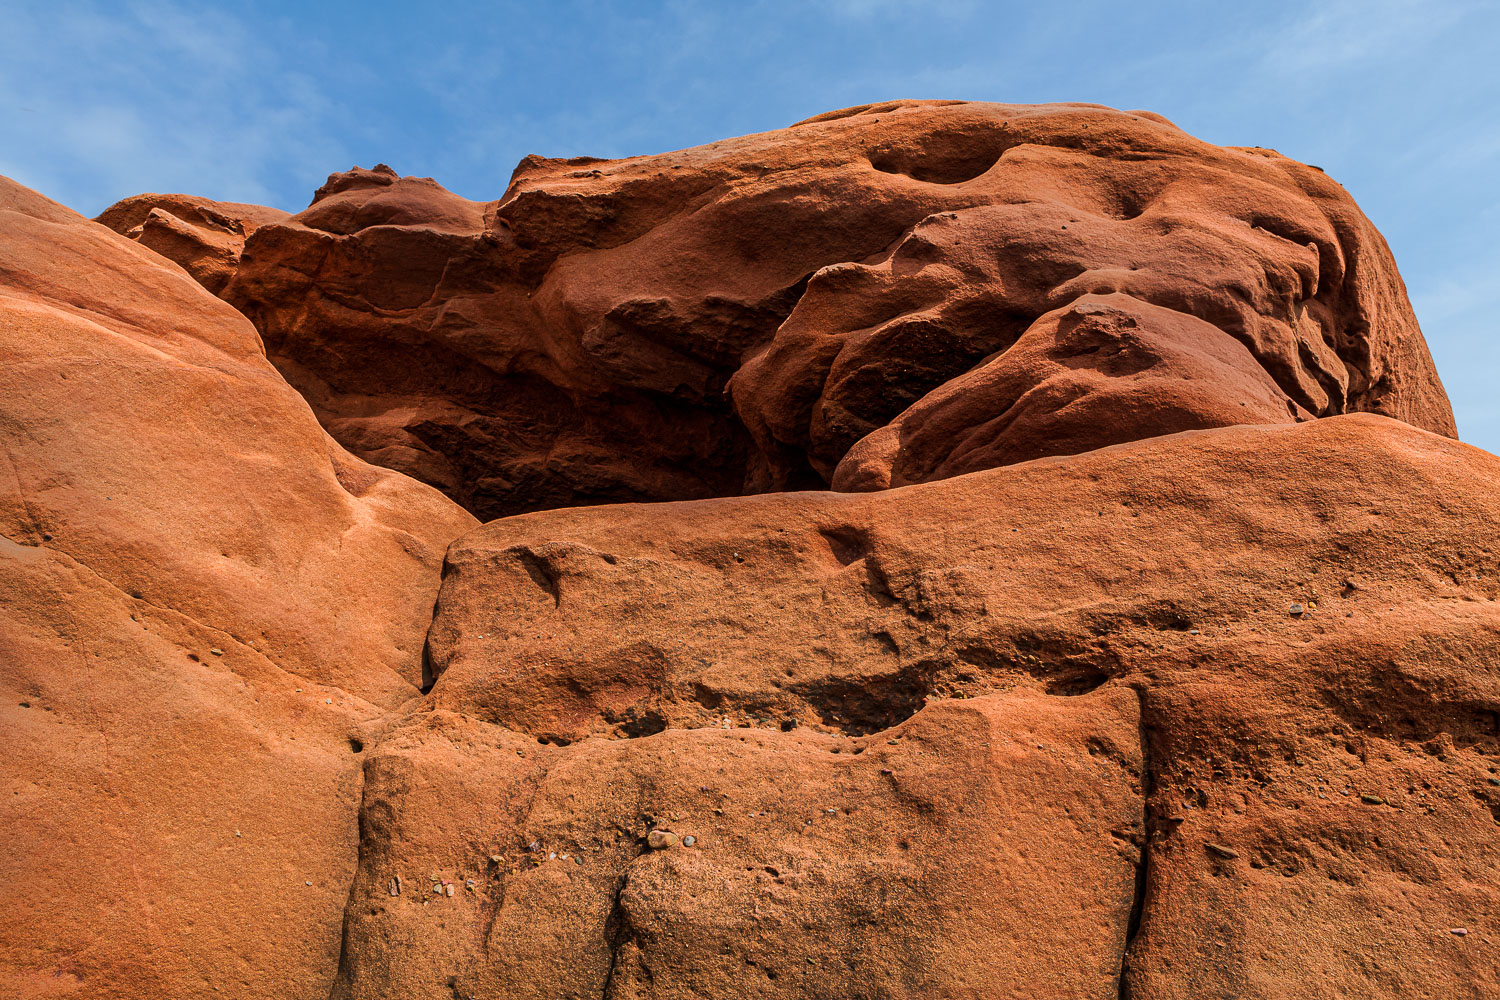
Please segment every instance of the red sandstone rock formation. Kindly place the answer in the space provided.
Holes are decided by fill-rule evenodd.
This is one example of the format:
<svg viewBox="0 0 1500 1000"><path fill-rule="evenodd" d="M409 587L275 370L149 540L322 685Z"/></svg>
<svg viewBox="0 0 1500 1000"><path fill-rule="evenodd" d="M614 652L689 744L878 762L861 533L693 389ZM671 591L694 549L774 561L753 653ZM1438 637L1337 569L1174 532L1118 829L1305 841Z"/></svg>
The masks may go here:
<svg viewBox="0 0 1500 1000"><path fill-rule="evenodd" d="M109 208L95 220L178 263L202 285L216 294L221 292L237 270L244 241L258 226L285 221L290 215L281 210L255 205L217 202L182 194L144 194L122 200Z"/></svg>
<svg viewBox="0 0 1500 1000"><path fill-rule="evenodd" d="M906 101L830 113L786 129L662 155L615 161L526 159L500 201L480 205L385 167L333 176L303 213L250 234L235 280L221 292L256 323L276 364L310 401L333 436L359 455L437 485L482 517L604 501L677 499L800 487L873 489L1182 430L1370 411L1452 436L1452 417L1386 245L1345 192L1319 171L1262 149L1221 148L1195 140L1157 116L1086 105L1027 106Z"/></svg>
<svg viewBox="0 0 1500 1000"><path fill-rule="evenodd" d="M8 181L0 181L0 418L6 462L0 468L0 738L5 790L0 797L0 877L11 901L0 918L0 994L9 997L326 996L338 962L341 916L356 863L362 749L402 705L420 696L421 654L444 546L474 521L435 490L350 456L321 430L307 406L267 362L250 323L156 254Z"/></svg>
<svg viewBox="0 0 1500 1000"><path fill-rule="evenodd" d="M1385 246L1339 187L1269 152L1206 147L1149 114L903 101L653 159L524 163L503 201L485 206L383 168L337 175L291 220L159 195L101 216L143 247L10 183L0 189L0 417L7 457L0 489L1 874L13 897L0 924L0 993L22 997L743 997L1100 998L1494 996L1500 928L1500 460L1451 440L1452 418ZM620 498L672 499L830 481L840 490L541 511L482 525L432 489L352 456L329 438L441 486L475 508L511 511ZM238 261L147 233L225 228L247 233Z"/></svg>
<svg viewBox="0 0 1500 1000"><path fill-rule="evenodd" d="M338 995L352 997L860 997L1112 997L1131 918L1142 825L1137 701L1126 687L1065 700L1030 691L936 705L866 741L765 727L674 729L646 739L584 742L558 750L517 732L439 709L392 735L366 769L361 866L350 901ZM645 834L655 826L674 832L679 843L653 850ZM431 891L444 879L458 888L451 898Z"/></svg>
<svg viewBox="0 0 1500 1000"><path fill-rule="evenodd" d="M433 710L367 764L391 790L366 799L367 837L348 927L361 953L395 940L377 964L346 963L353 996L419 995L436 968L451 970L461 995L753 996L1114 997L1121 959L1132 998L1491 995L1500 983L1486 950L1500 941L1500 528L1496 457L1385 418L1356 414L1289 427L1237 427L1179 434L869 495L810 493L540 513L488 523L451 546L432 632ZM478 879L433 939L414 901L380 898L390 878L431 870ZM703 841L660 857L637 842L655 824ZM1116 866L1140 849L1138 892L1122 893ZM584 940L554 943L541 929L557 921ZM401 808L404 788L423 788L430 806ZM488 801L477 819L436 805ZM1004 894L1020 879L1031 887L1024 903ZM604 986L628 958L626 985ZM1053 730L1057 710L1082 729ZM888 923L885 905L916 916Z"/></svg>

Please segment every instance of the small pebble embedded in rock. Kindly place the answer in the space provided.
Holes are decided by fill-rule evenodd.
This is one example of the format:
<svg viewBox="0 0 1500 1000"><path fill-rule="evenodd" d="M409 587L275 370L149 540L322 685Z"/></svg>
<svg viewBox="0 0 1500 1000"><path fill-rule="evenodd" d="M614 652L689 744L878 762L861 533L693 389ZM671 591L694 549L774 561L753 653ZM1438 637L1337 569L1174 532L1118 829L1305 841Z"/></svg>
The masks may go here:
<svg viewBox="0 0 1500 1000"><path fill-rule="evenodd" d="M677 846L680 841L678 835L669 831L656 829L649 832L647 838L647 845L654 850L668 849Z"/></svg>
<svg viewBox="0 0 1500 1000"><path fill-rule="evenodd" d="M1289 614L1293 616L1300 616L1304 614L1306 609L1301 603L1293 602L1289 607Z"/></svg>
<svg viewBox="0 0 1500 1000"><path fill-rule="evenodd" d="M1361 794L1361 801L1366 804L1373 805L1379 805L1384 804L1384 798L1370 793Z"/></svg>
<svg viewBox="0 0 1500 1000"><path fill-rule="evenodd" d="M1219 857L1227 859L1233 859L1238 857L1238 853L1231 848L1221 845L1213 843L1206 843L1205 846L1209 852Z"/></svg>
<svg viewBox="0 0 1500 1000"><path fill-rule="evenodd" d="M689 835L681 839L683 846L692 847L696 842L696 837L692 835Z"/></svg>

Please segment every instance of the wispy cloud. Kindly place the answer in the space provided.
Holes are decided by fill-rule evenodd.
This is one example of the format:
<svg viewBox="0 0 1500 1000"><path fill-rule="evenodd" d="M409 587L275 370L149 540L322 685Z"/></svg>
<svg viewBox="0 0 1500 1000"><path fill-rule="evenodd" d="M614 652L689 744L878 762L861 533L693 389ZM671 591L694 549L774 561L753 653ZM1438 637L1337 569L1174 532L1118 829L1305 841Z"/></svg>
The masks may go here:
<svg viewBox="0 0 1500 1000"><path fill-rule="evenodd" d="M157 0L127 4L22 4L9 11L0 44L0 121L10 153L0 155L0 170L90 215L116 198L146 190L186 190L221 199L285 204L294 190L307 191L306 163L338 164L345 159L333 127L335 114L313 77L299 67L302 46L276 47L229 12Z"/></svg>
<svg viewBox="0 0 1500 1000"><path fill-rule="evenodd" d="M857 19L865 19L917 13L928 16L965 17L976 12L977 0L824 0L822 5L838 16Z"/></svg>
<svg viewBox="0 0 1500 1000"><path fill-rule="evenodd" d="M1350 66L1383 59L1402 52L1420 51L1423 45L1462 19L1474 6L1468 3L1437 4L1427 0L1317 0L1277 25L1275 33L1264 38L1264 65L1269 72L1320 76L1347 71Z"/></svg>

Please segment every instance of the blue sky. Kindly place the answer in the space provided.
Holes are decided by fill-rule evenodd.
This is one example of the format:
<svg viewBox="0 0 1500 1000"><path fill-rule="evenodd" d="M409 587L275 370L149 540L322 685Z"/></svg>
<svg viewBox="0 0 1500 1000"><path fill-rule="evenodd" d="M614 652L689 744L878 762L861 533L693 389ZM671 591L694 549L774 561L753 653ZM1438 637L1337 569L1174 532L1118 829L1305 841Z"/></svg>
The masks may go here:
<svg viewBox="0 0 1500 1000"><path fill-rule="evenodd" d="M1391 243L1467 441L1500 453L1500 345L1493 316L1500 291L1500 4L1490 0L1310 0L1245 4L860 0L692 4L565 1L485 4L426 2L180 4L163 0L105 3L0 1L0 171L90 216L124 195L155 189L299 209L331 171L384 161L403 173L432 176L471 199L496 198L524 154L619 156L668 150L781 126L825 110L903 96L1035 102L1074 100L1158 111L1198 137L1225 144L1268 146L1324 168L1350 190Z"/></svg>

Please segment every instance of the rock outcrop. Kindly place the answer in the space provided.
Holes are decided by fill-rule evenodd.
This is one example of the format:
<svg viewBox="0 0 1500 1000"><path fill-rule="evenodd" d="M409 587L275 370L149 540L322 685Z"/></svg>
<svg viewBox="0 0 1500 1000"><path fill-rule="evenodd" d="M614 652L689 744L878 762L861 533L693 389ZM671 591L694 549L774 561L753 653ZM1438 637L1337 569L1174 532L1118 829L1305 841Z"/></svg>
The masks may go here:
<svg viewBox="0 0 1500 1000"><path fill-rule="evenodd" d="M238 268L245 239L261 225L284 222L290 214L282 210L249 204L218 202L183 194L144 194L125 199L111 206L95 220L176 262L204 287L217 294L221 293Z"/></svg>
<svg viewBox="0 0 1500 1000"><path fill-rule="evenodd" d="M1387 247L1344 190L1319 171L1266 150L1217 147L1191 138L1158 116L1092 106L903 101L830 113L789 128L656 156L619 160L527 158L498 202L474 203L384 166L332 176L305 212L253 232L225 297L256 322L274 362L309 400L332 435L359 455L436 485L485 519L540 508L629 500L669 500L796 488L876 489L1188 429L1375 411L1451 436L1454 422Z"/></svg>
<svg viewBox="0 0 1500 1000"><path fill-rule="evenodd" d="M0 993L29 998L911 998L1490 997L1500 992L1500 459L1454 441L1451 414L1386 246L1336 183L1268 151L1208 147L1152 115L1100 109L896 101L657 158L523 162L503 200L479 204L384 167L334 175L306 211L285 219L179 196L142 196L90 222L13 183L0 186L0 417L7 461L0 469L0 875L15 897L0 922Z"/></svg>
<svg viewBox="0 0 1500 1000"><path fill-rule="evenodd" d="M0 416L6 460L0 471L0 738L5 790L0 797L0 874L12 900L0 922L0 993L8 997L326 996L338 962L342 915L355 867L363 749L391 713L421 694L423 644L445 544L473 524L472 517L430 488L351 456L324 434L308 407L267 362L250 322L155 254L9 181L0 181Z"/></svg>
<svg viewBox="0 0 1500 1000"><path fill-rule="evenodd" d="M867 741L763 728L671 730L646 739L584 742L559 751L519 733L439 710L392 736L367 766L360 873L350 900L339 995L353 997L843 997L1115 997L1121 951L1129 934L1142 823L1137 701L1129 689L1116 688L1069 701L1027 691L936 706Z"/></svg>
<svg viewBox="0 0 1500 1000"><path fill-rule="evenodd" d="M1496 457L1385 418L1355 414L1288 427L1238 427L1174 435L869 495L811 493L538 513L486 524L451 546L431 637L433 715L411 724L368 762L363 845L343 975L354 996L442 996L430 983L444 971L459 995L1115 997L1120 970L1131 998L1492 995L1500 986L1490 955L1500 935L1500 519ZM396 876L430 894L427 874L475 886L451 899L387 896ZM702 843L653 853L642 840L657 825ZM1024 902L1006 894L1018 881L1032 886ZM887 906L912 919L887 924Z"/></svg>

